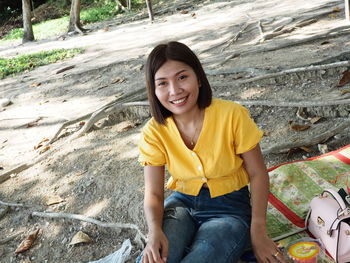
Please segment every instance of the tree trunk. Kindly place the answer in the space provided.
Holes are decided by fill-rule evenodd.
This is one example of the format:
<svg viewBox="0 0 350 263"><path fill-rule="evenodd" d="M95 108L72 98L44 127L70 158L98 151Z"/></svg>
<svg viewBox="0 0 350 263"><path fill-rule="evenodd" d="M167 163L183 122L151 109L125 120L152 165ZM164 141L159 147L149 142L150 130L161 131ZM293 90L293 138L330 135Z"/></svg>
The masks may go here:
<svg viewBox="0 0 350 263"><path fill-rule="evenodd" d="M350 0L345 0L345 13L346 19L349 23L350 21Z"/></svg>
<svg viewBox="0 0 350 263"><path fill-rule="evenodd" d="M128 6L128 1L126 0L119 0L119 1L122 6L127 8Z"/></svg>
<svg viewBox="0 0 350 263"><path fill-rule="evenodd" d="M73 0L71 1L70 20L68 30L68 32L73 32L84 33L84 30L81 25L80 20L80 0Z"/></svg>
<svg viewBox="0 0 350 263"><path fill-rule="evenodd" d="M31 7L30 0L22 0L22 7L23 21L23 25L24 33L22 41L23 43L27 42L32 41L34 40L34 36L33 31L31 19Z"/></svg>
<svg viewBox="0 0 350 263"><path fill-rule="evenodd" d="M150 21L152 22L154 19L153 15L152 4L151 0L146 0L147 7Z"/></svg>

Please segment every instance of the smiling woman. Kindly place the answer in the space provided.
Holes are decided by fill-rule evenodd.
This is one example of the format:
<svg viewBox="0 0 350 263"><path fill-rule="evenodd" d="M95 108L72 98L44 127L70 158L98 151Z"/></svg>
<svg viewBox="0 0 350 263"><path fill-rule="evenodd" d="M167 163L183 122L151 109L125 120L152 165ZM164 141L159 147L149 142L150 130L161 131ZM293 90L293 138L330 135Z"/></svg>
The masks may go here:
<svg viewBox="0 0 350 263"><path fill-rule="evenodd" d="M212 98L211 88L200 62L195 54L184 44L177 42L170 42L156 46L149 56L146 65L146 76L148 96L153 118L148 121L142 131L142 136L139 146L140 153L139 161L144 167L145 188L144 209L149 230L147 246L136 262L151 263L176 263L180 262L199 263L230 263L237 262L245 249L251 244L260 263L286 262L282 254L266 232L266 218L267 200L269 185L267 172L261 154L259 144L262 134L245 108L233 102ZM164 185L165 165L171 175L166 187L174 191L164 202ZM247 189L250 182L251 192Z"/></svg>

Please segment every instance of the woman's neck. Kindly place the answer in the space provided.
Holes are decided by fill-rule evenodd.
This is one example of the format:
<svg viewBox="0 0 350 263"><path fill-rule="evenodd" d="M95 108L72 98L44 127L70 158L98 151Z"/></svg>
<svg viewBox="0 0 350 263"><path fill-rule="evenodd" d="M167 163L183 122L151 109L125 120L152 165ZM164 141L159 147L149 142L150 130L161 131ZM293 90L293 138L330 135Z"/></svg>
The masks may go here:
<svg viewBox="0 0 350 263"><path fill-rule="evenodd" d="M203 111L198 107L197 107L192 110L192 111L185 114L179 115L173 115L173 118L178 127L179 125L180 127L178 128L183 128L196 126L198 123L202 121L203 114L202 113Z"/></svg>

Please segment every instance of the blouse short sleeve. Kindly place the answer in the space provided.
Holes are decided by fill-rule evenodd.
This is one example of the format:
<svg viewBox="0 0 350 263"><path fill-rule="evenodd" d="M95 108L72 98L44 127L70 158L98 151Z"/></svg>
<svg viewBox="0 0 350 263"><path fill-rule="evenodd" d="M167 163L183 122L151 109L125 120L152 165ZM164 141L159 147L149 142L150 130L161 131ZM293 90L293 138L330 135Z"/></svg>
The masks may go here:
<svg viewBox="0 0 350 263"><path fill-rule="evenodd" d="M161 166L166 164L166 160L164 151L161 142L154 129L152 129L150 123L147 123L143 129L142 128L141 139L138 146L139 150L139 156L138 160L142 166L150 165L153 166Z"/></svg>
<svg viewBox="0 0 350 263"><path fill-rule="evenodd" d="M263 133L257 126L246 108L242 106L240 106L237 114L234 119L234 145L236 154L241 154L247 152L251 150L258 144L262 137Z"/></svg>

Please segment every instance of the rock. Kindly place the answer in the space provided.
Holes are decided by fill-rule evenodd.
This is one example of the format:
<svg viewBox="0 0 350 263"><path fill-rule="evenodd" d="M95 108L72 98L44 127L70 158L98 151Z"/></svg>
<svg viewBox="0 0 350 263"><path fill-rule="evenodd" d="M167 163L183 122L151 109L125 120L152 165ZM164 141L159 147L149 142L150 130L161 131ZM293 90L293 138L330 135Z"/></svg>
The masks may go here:
<svg viewBox="0 0 350 263"><path fill-rule="evenodd" d="M12 104L12 103L9 99L5 98L0 98L0 105L1 107L5 107Z"/></svg>

